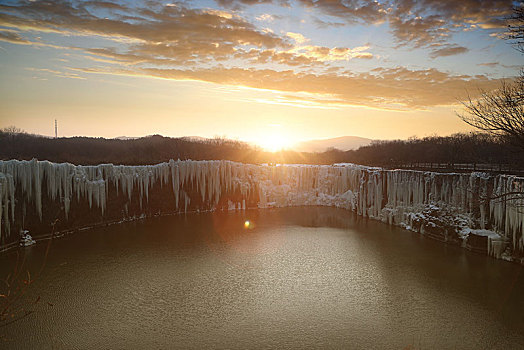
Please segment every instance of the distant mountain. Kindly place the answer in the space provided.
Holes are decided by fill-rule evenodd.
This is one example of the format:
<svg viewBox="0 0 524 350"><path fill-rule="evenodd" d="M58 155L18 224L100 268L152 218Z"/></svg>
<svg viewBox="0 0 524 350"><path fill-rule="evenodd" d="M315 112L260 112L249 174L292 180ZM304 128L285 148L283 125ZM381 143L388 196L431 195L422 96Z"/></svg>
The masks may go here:
<svg viewBox="0 0 524 350"><path fill-rule="evenodd" d="M329 148L336 148L340 150L346 151L347 150L358 149L359 147L369 145L373 140L371 139L353 136L345 136L336 138L313 140L307 141L296 144L292 149L303 152L323 152Z"/></svg>

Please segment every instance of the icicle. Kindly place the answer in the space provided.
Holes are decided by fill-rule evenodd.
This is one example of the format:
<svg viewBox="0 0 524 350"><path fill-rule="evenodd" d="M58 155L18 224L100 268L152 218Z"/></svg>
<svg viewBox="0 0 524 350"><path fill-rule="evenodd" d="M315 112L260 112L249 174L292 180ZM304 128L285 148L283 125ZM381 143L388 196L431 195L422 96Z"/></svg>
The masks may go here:
<svg viewBox="0 0 524 350"><path fill-rule="evenodd" d="M15 186L13 177L9 174L4 174L0 172L0 239L4 240L4 235L2 235L2 221L3 219L6 235L7 237L10 233L10 222L14 220L15 198ZM11 210L11 215L8 214Z"/></svg>
<svg viewBox="0 0 524 350"><path fill-rule="evenodd" d="M71 200L74 195L79 202L83 200L105 213L111 183L118 194L120 190L128 201L138 197L141 206L149 201L150 188L171 182L177 211L183 196L184 211L189 210L190 198L186 191L200 197L206 208L216 206L222 197L238 194L242 197L234 200L238 208L245 208L247 202L256 192L259 198L258 207L302 205L329 205L350 208L359 214L395 224L411 224L413 213L418 213L429 206L449 208L458 214L467 215L481 227L491 224L499 232L509 239L514 249L524 249L524 215L518 211L517 206L522 205L522 199L512 199L483 202L478 198L501 195L513 191L522 191L524 179L511 176L481 177L477 174L439 174L405 170L386 170L350 164L342 164L331 166L317 166L295 165L261 166L224 161L172 161L151 166L115 166L108 164L93 166L77 166L70 164L57 164L49 162L8 160L0 162L0 173L4 174L0 185L1 221L0 235L6 233L10 222L14 221L15 203L14 193L16 186L20 186L24 200L34 205L39 216L42 217L42 183L46 181L46 200L63 202L66 219L71 209ZM472 217L474 211L479 218ZM138 190L138 196L132 196Z"/></svg>

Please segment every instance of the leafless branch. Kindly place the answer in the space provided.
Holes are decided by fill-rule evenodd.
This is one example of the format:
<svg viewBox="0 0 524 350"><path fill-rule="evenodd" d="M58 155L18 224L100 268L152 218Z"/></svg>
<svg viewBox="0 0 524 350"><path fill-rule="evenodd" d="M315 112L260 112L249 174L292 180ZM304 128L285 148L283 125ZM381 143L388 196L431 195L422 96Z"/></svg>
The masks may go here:
<svg viewBox="0 0 524 350"><path fill-rule="evenodd" d="M500 88L493 91L480 90L480 98L474 99L468 95L468 100L463 103L465 113L457 115L466 123L478 129L503 138L524 150L524 76L512 82L503 82Z"/></svg>
<svg viewBox="0 0 524 350"><path fill-rule="evenodd" d="M507 19L508 21L508 31L506 35L506 39L510 40L516 49L524 54L524 6L514 7L513 15Z"/></svg>
<svg viewBox="0 0 524 350"><path fill-rule="evenodd" d="M34 300L26 300L25 296L29 288L42 273L46 265L51 244L55 234L55 227L58 220L55 220L52 224L52 230L51 237L47 245L42 264L37 274L33 277L30 272L25 266L26 262L25 254L21 254L17 250L17 258L12 272L8 275L4 281L5 287L0 294L0 327L4 327L28 316L35 312L32 308L41 301L39 296Z"/></svg>

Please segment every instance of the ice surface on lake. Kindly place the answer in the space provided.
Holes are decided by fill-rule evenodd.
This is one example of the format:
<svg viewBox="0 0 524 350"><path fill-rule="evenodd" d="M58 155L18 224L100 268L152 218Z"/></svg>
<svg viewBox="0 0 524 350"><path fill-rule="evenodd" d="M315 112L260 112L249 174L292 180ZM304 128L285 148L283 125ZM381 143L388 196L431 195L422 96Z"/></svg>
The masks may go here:
<svg viewBox="0 0 524 350"><path fill-rule="evenodd" d="M186 191L189 187L201 197L202 201L214 208L222 197L229 199L229 208L245 208L249 198L258 197L258 208L310 205L333 206L351 210L362 216L372 218L420 232L420 221L430 228L443 222L434 222L436 218L451 220L453 224L474 229L490 229L488 237L490 254L499 256L509 239L512 249L522 251L524 247L524 215L522 211L523 199L510 197L505 194L523 190L524 178L502 175L494 177L481 173L462 174L425 172L408 170L389 170L352 164L318 165L263 165L245 164L228 161L176 161L144 166L129 166L106 164L87 166L33 160L29 161L8 160L0 162L0 234L9 235L14 218L16 187L22 191L25 201L35 207L37 213L42 217L42 196L46 195L52 200L62 203L67 218L72 198L88 202L90 208L97 209L104 213L110 184L114 184L114 189L125 194L130 201L134 193L138 194L140 205L148 204L150 187L159 184L163 186L171 183L176 208L181 211L187 211L192 202ZM240 194L240 199L232 200L232 193ZM42 193L44 182L47 193ZM462 230L464 236L470 231Z"/></svg>

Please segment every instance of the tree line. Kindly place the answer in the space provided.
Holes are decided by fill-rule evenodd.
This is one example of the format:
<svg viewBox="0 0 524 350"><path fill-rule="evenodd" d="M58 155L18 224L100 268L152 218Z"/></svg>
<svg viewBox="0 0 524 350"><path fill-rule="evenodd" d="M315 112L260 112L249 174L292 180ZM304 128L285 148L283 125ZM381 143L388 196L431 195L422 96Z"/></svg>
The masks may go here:
<svg viewBox="0 0 524 350"><path fill-rule="evenodd" d="M268 152L244 142L222 138L199 140L184 138L173 138L156 135L128 140L82 137L60 138L52 138L24 133L19 130L14 132L4 128L0 132L0 159L36 159L57 162L69 162L74 164L91 165L105 163L132 165L154 164L174 159L212 160L217 159L258 164L265 163L288 164L298 163L303 164L330 164L347 162L373 166L392 167L404 167L419 163L448 163L452 169L455 164L511 164L514 169L524 169L524 151L514 146L503 138L485 133L461 133L449 136L434 136L404 140L375 141L370 145L354 150L344 151L332 148L323 152L311 153L288 150L277 152Z"/></svg>

